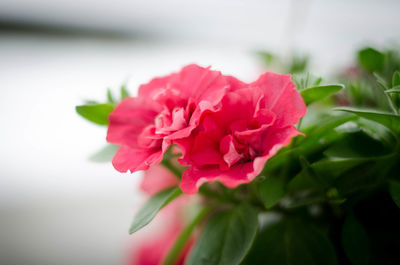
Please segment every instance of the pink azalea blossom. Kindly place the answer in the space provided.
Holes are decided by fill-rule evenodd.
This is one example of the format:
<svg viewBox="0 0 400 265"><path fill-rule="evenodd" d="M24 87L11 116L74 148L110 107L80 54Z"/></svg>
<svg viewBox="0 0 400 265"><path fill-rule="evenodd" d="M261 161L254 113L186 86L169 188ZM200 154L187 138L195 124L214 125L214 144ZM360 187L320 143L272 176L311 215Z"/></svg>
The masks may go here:
<svg viewBox="0 0 400 265"><path fill-rule="evenodd" d="M162 159L163 155L174 140L189 136L192 130L197 127L201 114L206 110L214 110L220 103L221 99L229 88L229 80L218 72L192 64L183 68L179 73L175 73L165 77L154 79L147 84L140 86L138 96L124 99L109 116L109 124L107 136L107 141L120 146L113 160L114 167L120 172L144 170L153 164L159 163Z"/></svg>
<svg viewBox="0 0 400 265"><path fill-rule="evenodd" d="M255 82L247 84L234 80L236 90L227 92L221 101L221 107L217 109L210 109L203 112L199 125L188 137L176 140L183 152L182 164L191 167L184 172L180 187L185 193L195 193L203 183L217 180L229 187L235 187L240 184L249 182L260 174L267 160L277 152L280 148L289 144L292 138L300 133L294 126L306 112L306 106L301 96L295 88L295 84L291 80L290 75L282 75L271 73L265 73Z"/></svg>

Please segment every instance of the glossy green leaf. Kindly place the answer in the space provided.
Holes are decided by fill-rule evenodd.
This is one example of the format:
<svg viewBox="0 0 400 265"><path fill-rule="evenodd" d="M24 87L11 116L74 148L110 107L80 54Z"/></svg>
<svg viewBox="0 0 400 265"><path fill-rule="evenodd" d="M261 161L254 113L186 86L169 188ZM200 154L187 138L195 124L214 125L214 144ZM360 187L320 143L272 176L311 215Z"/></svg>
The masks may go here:
<svg viewBox="0 0 400 265"><path fill-rule="evenodd" d="M259 232L253 245L248 255L242 265L262 265L266 264L277 265L333 265L337 264L337 258L333 246L327 237L321 233L309 223L297 220L283 220L267 226Z"/></svg>
<svg viewBox="0 0 400 265"><path fill-rule="evenodd" d="M369 264L370 254L370 246L369 239L366 232L363 227L352 214L347 217L342 230L342 245L348 259L355 265L365 265Z"/></svg>
<svg viewBox="0 0 400 265"><path fill-rule="evenodd" d="M108 125L109 122L108 119L109 114L114 110L114 106L109 104L95 104L91 105L84 105L76 106L76 111L79 115L92 122L101 125Z"/></svg>
<svg viewBox="0 0 400 265"><path fill-rule="evenodd" d="M359 109L351 108L339 107L341 108L335 108L335 110L343 111L355 114L360 117L370 120L374 121L383 125L390 129L396 133L400 133L400 116L389 113L385 113Z"/></svg>
<svg viewBox="0 0 400 265"><path fill-rule="evenodd" d="M389 188L390 194L393 200L400 209L400 182L396 181L391 181L389 184Z"/></svg>
<svg viewBox="0 0 400 265"><path fill-rule="evenodd" d="M107 144L107 145L89 157L89 159L90 161L99 163L110 162L114 156L119 146L111 144Z"/></svg>
<svg viewBox="0 0 400 265"><path fill-rule="evenodd" d="M384 58L384 54L375 49L371 48L367 48L360 51L359 51L358 55L358 59L361 66L366 70L372 72L380 72L383 70L385 57Z"/></svg>
<svg viewBox="0 0 400 265"><path fill-rule="evenodd" d="M251 206L243 204L233 209L221 212L214 215L208 222L204 228L185 265L236 265L240 263L250 248L255 237L258 226L258 220L256 211Z"/></svg>
<svg viewBox="0 0 400 265"><path fill-rule="evenodd" d="M322 100L323 99L339 91L345 87L342 85L326 85L324 86L317 86L304 89L300 91L300 93L304 100L306 104L307 105L308 105L316 101Z"/></svg>
<svg viewBox="0 0 400 265"><path fill-rule="evenodd" d="M284 182L282 180L275 178L271 177L267 177L262 183L260 183L258 187L260 196L266 208L269 209L276 205L284 196L285 194L284 186Z"/></svg>
<svg viewBox="0 0 400 265"><path fill-rule="evenodd" d="M160 210L177 197L183 193L178 187L173 187L175 188L170 188L162 191L157 194L148 200L140 209L137 213L134 219L129 232L131 234L139 230L148 224L156 215Z"/></svg>

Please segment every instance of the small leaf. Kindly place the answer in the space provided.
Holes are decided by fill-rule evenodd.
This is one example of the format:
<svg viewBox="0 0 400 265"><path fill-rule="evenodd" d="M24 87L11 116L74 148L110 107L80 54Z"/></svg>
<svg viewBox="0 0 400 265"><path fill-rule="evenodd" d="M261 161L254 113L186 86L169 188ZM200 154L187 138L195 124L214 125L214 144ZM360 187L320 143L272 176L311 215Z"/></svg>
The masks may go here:
<svg viewBox="0 0 400 265"><path fill-rule="evenodd" d="M343 248L347 256L351 262L355 265L365 265L369 264L370 252L369 240L367 235L362 225L361 225L352 214L347 217L342 230L342 242Z"/></svg>
<svg viewBox="0 0 400 265"><path fill-rule="evenodd" d="M185 265L239 265L249 250L252 243L255 237L258 226L258 220L256 211L251 206L243 204L231 210L218 213L211 218L204 228Z"/></svg>
<svg viewBox="0 0 400 265"><path fill-rule="evenodd" d="M160 210L177 197L183 193L178 187L172 187L174 188L169 188L162 191L158 193L147 201L141 208L136 215L130 229L129 233L132 234L139 230L148 224L156 215Z"/></svg>
<svg viewBox="0 0 400 265"><path fill-rule="evenodd" d="M300 91L300 93L305 101L306 105L308 105L316 101L322 100L323 99L339 91L345 87L342 85L326 85L324 86L317 86L304 89Z"/></svg>
<svg viewBox="0 0 400 265"><path fill-rule="evenodd" d="M108 144L100 150L95 153L89 157L89 159L90 161L99 163L110 162L114 156L119 146L111 144Z"/></svg>
<svg viewBox="0 0 400 265"><path fill-rule="evenodd" d="M395 71L392 78L392 88L397 87L395 86L400 86L400 75L399 71Z"/></svg>
<svg viewBox="0 0 400 265"><path fill-rule="evenodd" d="M258 234L248 255L245 259L242 265L261 265L265 264L282 265L333 265L337 264L337 260L334 249L329 239L308 222L298 220L284 219L280 221L264 227Z"/></svg>
<svg viewBox="0 0 400 265"><path fill-rule="evenodd" d="M341 108L335 108L335 110L343 111L348 112L355 114L360 117L370 120L374 121L383 125L390 129L396 133L400 133L400 116L388 113L377 112L373 111L364 110L352 108L339 107Z"/></svg>
<svg viewBox="0 0 400 265"><path fill-rule="evenodd" d="M390 194L393 200L400 209L400 182L395 181L391 181L389 184L389 188Z"/></svg>
<svg viewBox="0 0 400 265"><path fill-rule="evenodd" d="M284 197L285 193L284 187L284 183L282 180L275 178L271 177L267 177L258 187L259 187L259 193L265 207L268 209L272 208L275 205Z"/></svg>
<svg viewBox="0 0 400 265"><path fill-rule="evenodd" d="M107 97L108 103L113 104L115 104L115 100L110 89L107 89Z"/></svg>
<svg viewBox="0 0 400 265"><path fill-rule="evenodd" d="M388 88L388 86L386 80L378 74L374 72L373 75L375 76L376 80L378 83L383 89L383 90L387 90Z"/></svg>
<svg viewBox="0 0 400 265"><path fill-rule="evenodd" d="M366 48L358 52L358 59L361 66L366 70L372 72L376 72L374 71L380 72L383 70L385 57L384 58L384 54L372 48Z"/></svg>
<svg viewBox="0 0 400 265"><path fill-rule="evenodd" d="M120 90L121 96L121 100L125 99L126 98L130 97L130 95L126 88L126 84L125 84L121 86L121 92Z"/></svg>
<svg viewBox="0 0 400 265"><path fill-rule="evenodd" d="M101 125L108 125L109 122L108 119L109 114L114 110L114 106L113 106L109 104L96 104L92 105L86 105L76 106L76 112L83 117L88 120L94 123Z"/></svg>

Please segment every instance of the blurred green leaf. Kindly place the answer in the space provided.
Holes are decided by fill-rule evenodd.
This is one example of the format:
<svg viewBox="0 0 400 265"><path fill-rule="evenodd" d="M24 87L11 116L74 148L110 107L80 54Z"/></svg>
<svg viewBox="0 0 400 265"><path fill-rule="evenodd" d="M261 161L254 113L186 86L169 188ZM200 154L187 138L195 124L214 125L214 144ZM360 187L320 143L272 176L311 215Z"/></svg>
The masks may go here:
<svg viewBox="0 0 400 265"><path fill-rule="evenodd" d="M326 85L324 86L319 86L307 88L300 91L300 93L305 101L306 105L308 105L316 101L322 100L323 99L339 91L345 87L342 85Z"/></svg>
<svg viewBox="0 0 400 265"><path fill-rule="evenodd" d="M186 265L236 265L240 263L249 250L255 237L258 226L258 220L256 211L251 206L243 204L233 209L221 212L216 214L208 221L189 256Z"/></svg>
<svg viewBox="0 0 400 265"><path fill-rule="evenodd" d="M159 211L177 197L182 194L182 192L179 187L172 187L174 188L169 188L162 191L158 193L147 201L140 209L137 213L134 219L130 229L129 233L132 234L139 230L148 224L156 215Z"/></svg>
<svg viewBox="0 0 400 265"><path fill-rule="evenodd" d="M363 226L357 221L353 214L351 214L347 217L343 226L342 233L342 242L343 248L347 256L351 262L355 265L365 265L369 264L370 254L370 246L368 237L365 231Z"/></svg>
<svg viewBox="0 0 400 265"><path fill-rule="evenodd" d="M391 196L393 200L400 209L400 182L396 181L390 181L389 184L389 189Z"/></svg>
<svg viewBox="0 0 400 265"><path fill-rule="evenodd" d="M263 264L280 265L333 265L337 264L337 260L334 248L328 238L322 234L313 226L310 223L298 220L285 219L269 225L265 227L259 232L253 245L248 255L245 259L242 265L265 265Z"/></svg>
<svg viewBox="0 0 400 265"><path fill-rule="evenodd" d="M103 163L106 162L110 162L114 156L119 146L111 144L107 144L107 145L89 157L89 160L93 162Z"/></svg>
<svg viewBox="0 0 400 265"><path fill-rule="evenodd" d="M114 110L114 106L109 104L95 104L91 105L84 105L76 106L76 111L79 115L92 122L101 125L108 125L109 122L108 119L109 114Z"/></svg>
<svg viewBox="0 0 400 265"><path fill-rule="evenodd" d="M335 110L343 111L355 114L360 117L377 122L385 126L393 131L398 134L400 131L400 116L388 113L384 113L366 110L351 108L339 107L341 108L335 108Z"/></svg>
<svg viewBox="0 0 400 265"><path fill-rule="evenodd" d="M395 71L392 78L392 88L399 86L400 88L400 75L399 71Z"/></svg>
<svg viewBox="0 0 400 265"><path fill-rule="evenodd" d="M108 103L113 104L117 103L116 102L114 98L110 89L107 89L107 97Z"/></svg>
<svg viewBox="0 0 400 265"><path fill-rule="evenodd" d="M120 95L121 93L121 100L125 99L126 98L130 97L130 95L128 91L127 92L126 84L125 84L121 86Z"/></svg>
<svg viewBox="0 0 400 265"><path fill-rule="evenodd" d="M288 69L288 73L300 73L306 71L309 63L309 56L305 55L294 55L292 58L292 60L289 65Z"/></svg>
<svg viewBox="0 0 400 265"><path fill-rule="evenodd" d="M271 177L267 177L258 187L260 196L266 208L269 209L276 205L284 196L285 194L284 185L285 185L283 181L279 179Z"/></svg>
<svg viewBox="0 0 400 265"><path fill-rule="evenodd" d="M269 52L265 51L261 51L257 53L264 62L266 65L270 65L272 62L276 60L276 56Z"/></svg>
<svg viewBox="0 0 400 265"><path fill-rule="evenodd" d="M370 72L380 72L383 70L384 66L384 62L385 58L384 54L375 49L371 48L366 48L364 49L359 51L358 55L358 59L361 66L366 70Z"/></svg>

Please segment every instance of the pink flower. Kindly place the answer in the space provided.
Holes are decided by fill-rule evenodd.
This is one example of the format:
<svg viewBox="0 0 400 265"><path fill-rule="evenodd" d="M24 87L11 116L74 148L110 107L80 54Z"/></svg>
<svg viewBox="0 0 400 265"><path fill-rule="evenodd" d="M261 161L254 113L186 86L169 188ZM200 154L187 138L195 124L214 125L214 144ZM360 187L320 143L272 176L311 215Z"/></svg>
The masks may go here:
<svg viewBox="0 0 400 265"><path fill-rule="evenodd" d="M188 65L179 72L162 78L155 78L147 84L140 86L138 96L123 100L109 116L109 125L107 137L107 141L120 146L113 160L114 167L120 172L144 170L153 164L159 163L162 159L163 155L174 140L189 136L192 130L198 126L200 116L206 110L212 110L216 108L229 87L228 79L219 72L193 65Z"/></svg>
<svg viewBox="0 0 400 265"><path fill-rule="evenodd" d="M228 92L222 99L220 108L204 111L201 117L199 125L189 137L175 140L183 151L182 163L191 167L184 172L180 186L185 193L195 193L203 183L217 180L229 187L235 187L240 184L249 182L260 174L267 160L272 156L282 147L289 144L292 138L300 133L294 126L306 112L306 106L301 96L295 88L295 84L290 80L290 75L282 75L271 73L265 73L255 82L248 84L232 79L235 84L235 91Z"/></svg>

